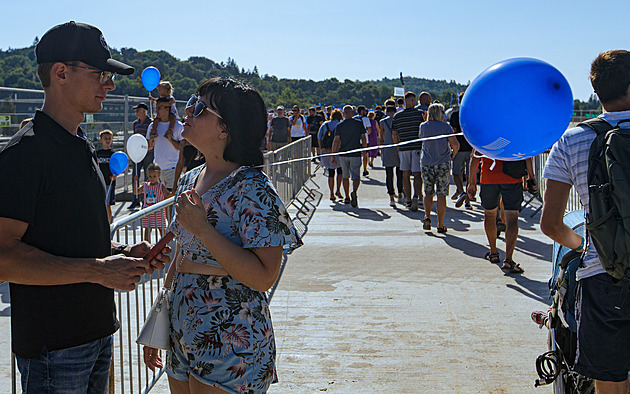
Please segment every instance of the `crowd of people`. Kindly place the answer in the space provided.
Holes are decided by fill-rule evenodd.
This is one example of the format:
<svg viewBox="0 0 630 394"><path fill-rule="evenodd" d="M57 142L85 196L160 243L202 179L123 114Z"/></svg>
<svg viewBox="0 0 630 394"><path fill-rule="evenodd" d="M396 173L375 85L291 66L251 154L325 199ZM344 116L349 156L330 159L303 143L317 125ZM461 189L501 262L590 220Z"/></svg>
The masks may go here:
<svg viewBox="0 0 630 394"><path fill-rule="evenodd" d="M171 284L168 303L171 349L163 362L156 348L144 347L144 362L152 369L165 366L172 392L266 391L276 379L274 335L265 292L277 281L283 253L303 245L281 199L260 167L265 149L276 150L298 138L311 137L313 160L319 160L327 175L331 202L357 207L360 184L380 160L386 172L386 191L391 208L424 209L423 230L431 231L434 195L437 233L447 233L444 221L451 176L457 189L451 197L456 208L472 209L478 186L489 250L484 257L508 273L519 274L525 270L513 260L524 187L534 194L538 192L531 159L509 162L480 157L461 134L458 105L448 111L428 93L406 92L404 98L387 100L382 106L311 107L304 111L295 104L287 115L283 106L268 111L256 90L232 79L211 78L201 84L185 106L186 119L180 120L170 82L159 82L155 120L147 116L147 103L136 104L133 131L147 137L150 154L134 167L134 210L141 202L148 207L171 195L177 196L174 215L163 212L143 224L147 240L150 229L171 230L177 240L166 282ZM132 290L144 275L165 267L172 250L166 246L151 262L143 258L152 246L146 240L133 246L111 242L109 232L116 177L107 170L114 133L104 129L100 134L101 149L96 151L79 126L85 114L99 112L117 74L130 75L135 68L113 59L101 31L93 26L71 22L52 27L36 44L38 75L45 92L44 104L0 152L0 181L7 189L0 196L0 279L10 282L12 303L12 339L24 392L107 392L113 333L120 327L115 314L114 289ZM628 392L629 307L628 283L617 283L601 268L594 246L561 222L570 188L574 185L587 210L589 199L586 177L589 147L596 133L582 126L568 130L552 149L544 175L548 180L540 229L557 243L586 254L578 274L578 339L577 372L594 379L598 392ZM602 120L624 129L630 118L630 51L612 51L601 54L592 64L590 80L605 110ZM502 261L495 243L500 232L505 230L506 254Z"/></svg>

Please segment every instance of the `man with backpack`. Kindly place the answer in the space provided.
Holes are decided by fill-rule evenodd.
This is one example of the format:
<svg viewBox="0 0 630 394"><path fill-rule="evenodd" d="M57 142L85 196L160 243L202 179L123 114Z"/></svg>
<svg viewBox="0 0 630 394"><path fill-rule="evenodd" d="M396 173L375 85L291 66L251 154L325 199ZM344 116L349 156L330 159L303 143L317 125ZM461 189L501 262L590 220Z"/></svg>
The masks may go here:
<svg viewBox="0 0 630 394"><path fill-rule="evenodd" d="M577 320L577 354L575 362L575 371L595 380L596 393L628 393L628 372L630 368L630 309L629 280L622 275L628 267L628 256L618 251L618 244L627 244L628 230L623 227L623 211L629 203L627 193L630 188L625 169L630 162L627 154L619 155L619 150L630 150L630 145L622 135L630 132L630 52L623 50L603 52L592 62L590 74L591 83L605 111L598 119L589 121L567 130L552 148L543 173L547 181L540 227L543 233L559 244L583 253L581 265L577 272L576 316ZM584 239L562 222L571 187L575 188L588 215L586 224L588 239ZM604 205L612 213L609 220L603 217L599 226L595 225ZM615 173L619 168L622 175L608 180L609 172ZM610 154L602 156L597 154L599 145Z"/></svg>

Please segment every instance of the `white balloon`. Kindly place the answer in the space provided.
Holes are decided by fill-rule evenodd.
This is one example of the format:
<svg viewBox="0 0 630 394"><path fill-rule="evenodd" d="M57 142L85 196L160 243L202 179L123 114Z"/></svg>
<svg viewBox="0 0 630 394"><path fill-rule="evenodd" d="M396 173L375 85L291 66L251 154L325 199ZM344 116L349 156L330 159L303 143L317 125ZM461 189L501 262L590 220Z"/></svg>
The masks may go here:
<svg viewBox="0 0 630 394"><path fill-rule="evenodd" d="M128 139L127 144L127 152L129 157L134 163L138 163L142 161L146 155L148 150L148 143L145 137L140 134L134 134Z"/></svg>

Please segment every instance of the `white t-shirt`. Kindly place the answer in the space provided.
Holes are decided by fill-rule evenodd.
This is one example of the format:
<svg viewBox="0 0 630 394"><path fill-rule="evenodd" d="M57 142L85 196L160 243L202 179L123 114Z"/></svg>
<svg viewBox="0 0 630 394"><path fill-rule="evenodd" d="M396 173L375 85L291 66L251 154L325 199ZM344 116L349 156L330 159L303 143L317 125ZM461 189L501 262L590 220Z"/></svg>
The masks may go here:
<svg viewBox="0 0 630 394"><path fill-rule="evenodd" d="M300 115L299 118L294 125L292 123L291 128L291 136L292 138L299 137L297 138L303 137L305 136L304 127L303 129L304 123L304 117ZM294 116L294 115L293 115L288 119L293 122Z"/></svg>
<svg viewBox="0 0 630 394"><path fill-rule="evenodd" d="M154 163L158 165L163 170L171 169L176 167L179 157L179 150L174 147L170 141L166 138L164 136L169 126L169 122L157 122L157 137L153 140L155 141L154 152ZM183 126L181 122L177 121L176 120L173 132L173 139L176 141L182 141L182 136ZM148 141L155 121L148 127L146 137Z"/></svg>
<svg viewBox="0 0 630 394"><path fill-rule="evenodd" d="M361 116L361 117L363 124L363 125L366 130L371 127L371 123L368 117L366 116Z"/></svg>
<svg viewBox="0 0 630 394"><path fill-rule="evenodd" d="M596 136L596 132L585 126L578 126L567 130L559 140L554 144L546 162L542 177L572 185L575 187L585 212L589 212L589 199L587 173L590 147ZM599 261L595 247L589 238L586 255L583 261L583 267L579 268L576 275L579 280L605 272ZM628 123L619 121L630 119L630 111L604 113L598 116L614 126L621 122L620 128L630 128Z"/></svg>

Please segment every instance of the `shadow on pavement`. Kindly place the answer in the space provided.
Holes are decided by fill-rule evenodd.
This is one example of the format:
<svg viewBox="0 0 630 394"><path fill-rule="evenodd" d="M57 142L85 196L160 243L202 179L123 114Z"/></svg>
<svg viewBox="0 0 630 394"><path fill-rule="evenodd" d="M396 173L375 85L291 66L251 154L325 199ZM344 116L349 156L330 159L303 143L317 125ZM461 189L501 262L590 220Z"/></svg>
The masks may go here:
<svg viewBox="0 0 630 394"><path fill-rule="evenodd" d="M534 238L530 238L519 234L516 244L516 249L530 257L540 260L551 262L552 252L552 246L549 244L540 241Z"/></svg>
<svg viewBox="0 0 630 394"><path fill-rule="evenodd" d="M370 220L375 221L383 221L391 218L390 215L380 210L371 210L371 209L356 207L358 208L352 208L349 204L345 204L340 202L336 202L332 207L332 211L343 212L349 216L358 219Z"/></svg>
<svg viewBox="0 0 630 394"><path fill-rule="evenodd" d="M361 183L363 185L384 186L386 185L386 183L372 178L368 178L368 180L362 180Z"/></svg>
<svg viewBox="0 0 630 394"><path fill-rule="evenodd" d="M520 275L508 275L513 277L516 283L517 284L508 284L505 286L516 291L527 297L545 304L550 304L548 283L534 280L528 278L522 274Z"/></svg>
<svg viewBox="0 0 630 394"><path fill-rule="evenodd" d="M445 243L452 248L459 250L466 255L482 259L485 254L489 249L486 245L481 245L477 243L461 237L456 236L449 232L446 236L442 237Z"/></svg>

